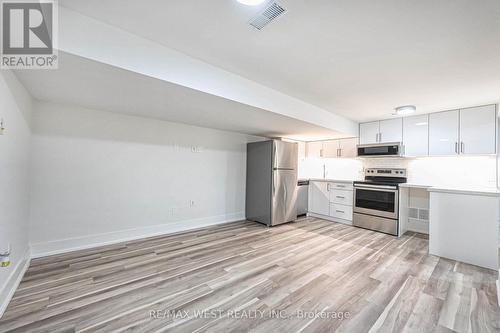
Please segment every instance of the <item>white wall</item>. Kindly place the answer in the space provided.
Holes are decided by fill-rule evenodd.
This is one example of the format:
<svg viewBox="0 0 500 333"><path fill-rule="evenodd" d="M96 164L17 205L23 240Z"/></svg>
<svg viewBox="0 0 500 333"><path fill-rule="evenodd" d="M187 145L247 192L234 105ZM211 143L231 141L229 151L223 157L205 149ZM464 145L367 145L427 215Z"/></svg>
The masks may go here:
<svg viewBox="0 0 500 333"><path fill-rule="evenodd" d="M244 218L246 163L246 143L261 138L161 121L75 107L41 103L36 103L34 114L32 200L31 211L32 245L34 256L162 233ZM201 152L193 152L191 147L198 147Z"/></svg>
<svg viewBox="0 0 500 333"><path fill-rule="evenodd" d="M0 318L12 294L21 275L29 254L28 238L29 208L29 168L30 134L31 98L10 71L0 70L0 118L4 119L6 129L4 135L0 135L0 252L4 252L10 243L11 247L10 266L6 268L0 268Z"/></svg>

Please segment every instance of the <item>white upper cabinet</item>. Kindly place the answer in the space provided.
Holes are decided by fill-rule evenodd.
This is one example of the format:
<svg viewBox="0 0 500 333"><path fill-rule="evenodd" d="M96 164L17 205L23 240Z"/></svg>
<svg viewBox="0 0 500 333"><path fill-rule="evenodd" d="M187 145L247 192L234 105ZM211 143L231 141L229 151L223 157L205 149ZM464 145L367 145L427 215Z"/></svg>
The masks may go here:
<svg viewBox="0 0 500 333"><path fill-rule="evenodd" d="M388 143L391 142L402 142L402 118L398 118L396 119L392 119L373 122L365 123L360 123L360 144Z"/></svg>
<svg viewBox="0 0 500 333"><path fill-rule="evenodd" d="M347 139L343 139L328 141L324 141L322 149L323 149L323 153L322 157L327 158L353 158L357 156L357 146L358 138L349 138Z"/></svg>
<svg viewBox="0 0 500 333"><path fill-rule="evenodd" d="M495 135L496 131L496 109L495 105L484 106L462 109L460 111L460 154L494 154L496 151Z"/></svg>
<svg viewBox="0 0 500 333"><path fill-rule="evenodd" d="M415 157L422 156L432 156L488 154L495 154L497 150L496 134L497 128L497 105L485 105L487 106L474 107L402 118L398 118L365 123L361 123L359 129L360 135L359 144L368 144L403 142L403 155ZM355 147L352 156L356 156ZM341 141L340 147L343 152Z"/></svg>
<svg viewBox="0 0 500 333"><path fill-rule="evenodd" d="M402 118L393 119L385 120L380 121L379 142L382 143L397 142L401 142L403 138L403 129Z"/></svg>
<svg viewBox="0 0 500 333"><path fill-rule="evenodd" d="M429 152L429 115L425 114L426 115L420 115L409 117L403 118L403 152L405 156L410 156L414 157L423 156L427 156Z"/></svg>
<svg viewBox="0 0 500 333"><path fill-rule="evenodd" d="M298 158L299 160L303 160L305 159L307 155L306 154L306 142L300 141L298 143Z"/></svg>
<svg viewBox="0 0 500 333"><path fill-rule="evenodd" d="M339 157L339 143L338 139L333 141L324 141L323 144L323 153L322 157L327 158L335 158Z"/></svg>
<svg viewBox="0 0 500 333"><path fill-rule="evenodd" d="M378 143L379 131L380 127L379 126L380 121L375 121L377 122L361 123L360 126L360 133L359 131L360 139L360 144L369 144Z"/></svg>
<svg viewBox="0 0 500 333"><path fill-rule="evenodd" d="M358 138L349 138L347 139L340 139L339 142L339 157L348 158L353 158L357 156L357 148Z"/></svg>
<svg viewBox="0 0 500 333"><path fill-rule="evenodd" d="M429 115L429 155L453 155L458 154L459 150L459 111L457 110L435 113Z"/></svg>
<svg viewBox="0 0 500 333"><path fill-rule="evenodd" d="M316 158L322 157L323 153L323 142L319 141L315 141L313 142L307 142L306 147L306 156L309 158L313 157Z"/></svg>

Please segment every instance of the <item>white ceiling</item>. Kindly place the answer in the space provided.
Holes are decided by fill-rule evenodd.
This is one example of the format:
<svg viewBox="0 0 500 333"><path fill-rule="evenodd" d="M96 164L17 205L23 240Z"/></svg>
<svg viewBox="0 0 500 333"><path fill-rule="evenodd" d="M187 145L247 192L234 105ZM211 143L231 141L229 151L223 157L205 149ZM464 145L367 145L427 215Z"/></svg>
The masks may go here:
<svg viewBox="0 0 500 333"><path fill-rule="evenodd" d="M206 93L94 61L59 51L59 70L17 70L15 74L36 100L74 105L94 109L164 120L217 129L262 136L285 137L300 140L316 140L340 137L340 133L322 127Z"/></svg>
<svg viewBox="0 0 500 333"><path fill-rule="evenodd" d="M246 22L262 8L244 6L233 0L152 0L148 1L126 0L59 0L60 4L79 12L167 46L315 105L357 121L387 118L396 105L416 104L420 112L429 112L458 107L498 102L500 93L500 0L376 0L277 0L289 11L261 31L254 30Z"/></svg>

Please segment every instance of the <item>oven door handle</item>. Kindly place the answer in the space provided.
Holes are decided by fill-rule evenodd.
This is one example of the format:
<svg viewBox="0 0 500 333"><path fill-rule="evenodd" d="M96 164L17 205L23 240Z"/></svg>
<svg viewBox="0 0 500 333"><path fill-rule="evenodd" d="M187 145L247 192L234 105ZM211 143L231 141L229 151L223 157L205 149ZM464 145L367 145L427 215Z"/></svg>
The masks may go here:
<svg viewBox="0 0 500 333"><path fill-rule="evenodd" d="M364 184L362 185L354 185L355 188L358 189L379 189L385 190L386 189L397 191L398 190L397 187L392 186L388 185L372 185Z"/></svg>

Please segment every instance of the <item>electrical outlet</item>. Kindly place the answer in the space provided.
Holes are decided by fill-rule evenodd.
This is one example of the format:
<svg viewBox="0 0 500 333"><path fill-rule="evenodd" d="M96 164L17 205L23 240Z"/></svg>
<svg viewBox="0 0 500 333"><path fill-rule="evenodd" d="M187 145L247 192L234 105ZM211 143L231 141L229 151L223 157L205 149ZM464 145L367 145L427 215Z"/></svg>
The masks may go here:
<svg viewBox="0 0 500 333"><path fill-rule="evenodd" d="M203 151L203 147L199 146L191 146L191 152L196 153L201 153Z"/></svg>
<svg viewBox="0 0 500 333"><path fill-rule="evenodd" d="M0 248L0 256L6 256L10 255L11 249L11 244L9 243L8 242L7 247L4 247Z"/></svg>
<svg viewBox="0 0 500 333"><path fill-rule="evenodd" d="M0 253L0 263L1 267L8 267L10 264L10 258L11 246L9 242L6 249L2 249Z"/></svg>
<svg viewBox="0 0 500 333"><path fill-rule="evenodd" d="M189 207L194 207L195 205L195 201L194 200L190 200L189 203Z"/></svg>

